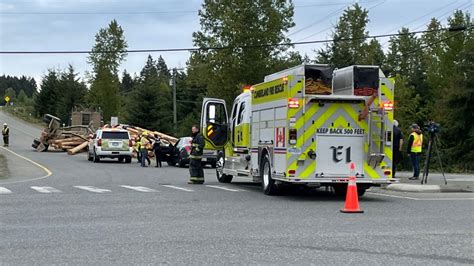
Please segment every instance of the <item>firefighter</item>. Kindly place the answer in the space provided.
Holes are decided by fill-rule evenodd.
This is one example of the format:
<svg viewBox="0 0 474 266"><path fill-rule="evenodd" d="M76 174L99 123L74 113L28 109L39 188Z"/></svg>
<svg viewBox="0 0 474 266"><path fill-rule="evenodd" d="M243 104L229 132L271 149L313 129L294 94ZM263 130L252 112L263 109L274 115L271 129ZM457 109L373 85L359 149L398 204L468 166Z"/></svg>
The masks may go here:
<svg viewBox="0 0 474 266"><path fill-rule="evenodd" d="M420 169L420 158L422 150L423 136L421 132L420 127L416 124L412 124L411 129L412 133L410 135L408 141L407 149L407 153L410 155L413 167L413 172L414 170L413 177L408 178L411 180L417 180L419 179Z"/></svg>
<svg viewBox="0 0 474 266"><path fill-rule="evenodd" d="M402 150L404 139L403 135L399 127L399 124L397 120L394 120L393 124L393 147L392 145L393 151L393 161L392 178L396 178L396 174L397 164L401 162L403 158L402 154Z"/></svg>
<svg viewBox="0 0 474 266"><path fill-rule="evenodd" d="M2 132L4 144L5 147L8 147L9 145L9 128L6 122L5 124L4 122Z"/></svg>
<svg viewBox="0 0 474 266"><path fill-rule="evenodd" d="M191 150L189 158L190 158L189 168L190 174L190 178L188 184L204 184L204 174L202 164L201 162L202 160L203 151L205 143L202 135L200 134L198 126L194 125L192 128L192 138L193 136Z"/></svg>

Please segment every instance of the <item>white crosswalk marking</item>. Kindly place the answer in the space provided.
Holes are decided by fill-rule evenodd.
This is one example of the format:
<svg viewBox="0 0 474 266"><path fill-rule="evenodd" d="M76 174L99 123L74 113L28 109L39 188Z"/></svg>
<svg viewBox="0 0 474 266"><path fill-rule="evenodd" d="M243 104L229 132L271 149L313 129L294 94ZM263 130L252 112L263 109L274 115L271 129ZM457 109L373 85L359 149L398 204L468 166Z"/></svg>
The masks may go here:
<svg viewBox="0 0 474 266"><path fill-rule="evenodd" d="M84 190L91 192L100 193L111 192L111 190L98 188L97 187L89 186L73 186L76 188Z"/></svg>
<svg viewBox="0 0 474 266"><path fill-rule="evenodd" d="M12 192L12 191L4 187L0 187L0 194L11 194Z"/></svg>
<svg viewBox="0 0 474 266"><path fill-rule="evenodd" d="M165 187L178 190L189 192L194 192L194 190L184 188L171 185L162 185Z"/></svg>
<svg viewBox="0 0 474 266"><path fill-rule="evenodd" d="M215 189L219 189L227 191L236 192L241 192L246 190L242 190L232 189L226 187L220 186L210 185L206 185L206 187L215 188Z"/></svg>
<svg viewBox="0 0 474 266"><path fill-rule="evenodd" d="M45 193L60 193L61 191L55 188L47 186L31 186L31 189L38 191L36 192Z"/></svg>
<svg viewBox="0 0 474 266"><path fill-rule="evenodd" d="M121 187L137 191L142 192L157 192L157 190L141 186L135 186L121 185Z"/></svg>

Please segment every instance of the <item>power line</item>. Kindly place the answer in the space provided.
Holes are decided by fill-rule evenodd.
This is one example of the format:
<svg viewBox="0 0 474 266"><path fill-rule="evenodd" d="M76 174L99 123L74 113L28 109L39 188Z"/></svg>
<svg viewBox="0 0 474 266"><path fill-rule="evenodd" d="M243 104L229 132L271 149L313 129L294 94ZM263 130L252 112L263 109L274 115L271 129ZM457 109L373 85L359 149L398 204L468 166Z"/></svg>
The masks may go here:
<svg viewBox="0 0 474 266"><path fill-rule="evenodd" d="M328 30L334 27L332 26L331 26L327 28L312 34L307 36L303 38L298 40L298 41L302 41L312 37ZM369 8L368 7L368 11L377 7L385 3L386 1L387 0L383 0L383 1Z"/></svg>
<svg viewBox="0 0 474 266"><path fill-rule="evenodd" d="M458 10L462 10L467 8L473 5L474 4L470 4L470 2L466 2L462 4L454 9L450 10L447 12L443 13L443 14L436 17L434 18L437 19L438 21L442 21L439 19L454 12L454 11ZM425 26L427 27L428 26L430 22L426 23L424 23L412 29L413 31L417 30ZM381 47L385 47L389 42L389 40L388 40L381 44ZM466 5L467 3L467 7ZM410 21L409 23L411 23Z"/></svg>
<svg viewBox="0 0 474 266"><path fill-rule="evenodd" d="M148 49L137 49L114 51L102 51L80 50L47 51L0 51L0 54L79 54L102 53L115 53L119 52L132 53L142 53L165 52L189 52L213 50L238 49L258 48L267 47L289 46L298 45L322 43L361 40L376 38L383 38L397 36L407 35L440 31L444 30L457 31L463 31L472 28L473 26L468 27L463 27L446 29L446 28L432 30L412 31L414 32L400 33L402 32L387 34L373 35L357 38L351 38L329 39L325 40L303 41L299 42L277 43L236 46L220 46L181 48Z"/></svg>
<svg viewBox="0 0 474 266"><path fill-rule="evenodd" d="M315 25L320 24L320 23L325 21L329 18L343 11L346 7L346 6L343 7L338 9L324 17L319 19L312 23L300 29L288 34L287 37L289 37L292 35L296 34L309 28Z"/></svg>
<svg viewBox="0 0 474 266"><path fill-rule="evenodd" d="M396 27L386 32L392 32L395 30L400 29L400 28L412 23L432 14L444 9L447 8L447 7L457 3L460 0L456 0L456 1L448 3L448 4L434 10L421 16L410 21L405 23L402 25L398 27ZM464 6L464 3L463 4Z"/></svg>

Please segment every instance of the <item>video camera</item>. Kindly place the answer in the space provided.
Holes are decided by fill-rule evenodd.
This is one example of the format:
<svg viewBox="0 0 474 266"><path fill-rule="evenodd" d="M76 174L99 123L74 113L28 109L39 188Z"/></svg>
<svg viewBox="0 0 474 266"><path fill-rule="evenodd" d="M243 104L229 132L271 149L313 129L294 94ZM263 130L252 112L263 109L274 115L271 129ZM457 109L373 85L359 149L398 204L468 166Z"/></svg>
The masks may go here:
<svg viewBox="0 0 474 266"><path fill-rule="evenodd" d="M439 132L440 130L440 126L439 124L434 122L435 121L431 121L427 123L425 123L425 125L423 127L424 130L431 134L434 134Z"/></svg>

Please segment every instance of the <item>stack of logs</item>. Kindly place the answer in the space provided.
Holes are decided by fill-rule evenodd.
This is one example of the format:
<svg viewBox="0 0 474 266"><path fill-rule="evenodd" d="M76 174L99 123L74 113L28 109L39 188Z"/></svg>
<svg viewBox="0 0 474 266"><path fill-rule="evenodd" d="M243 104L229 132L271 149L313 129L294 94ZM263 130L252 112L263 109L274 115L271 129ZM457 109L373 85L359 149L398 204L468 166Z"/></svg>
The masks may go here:
<svg viewBox="0 0 474 266"><path fill-rule="evenodd" d="M49 140L50 146L56 150L58 150L67 151L69 155L73 155L79 152L86 151L89 141L87 136L82 137L78 136L71 137L67 136L64 136L66 137Z"/></svg>
<svg viewBox="0 0 474 266"><path fill-rule="evenodd" d="M89 129L89 135L85 132L77 132L60 131L60 133L46 140L50 148L49 151L67 151L68 155L73 155L77 153L87 151L89 142L90 142L93 135ZM174 145L178 140L177 138L167 135L157 131L153 131L133 126L121 124L113 127L119 129L124 129L128 131L133 141L141 137L143 133L147 133L147 136L150 140L155 138L157 135L160 139L161 145L164 146ZM102 128L110 128L107 124ZM45 137L42 136L42 139L45 140Z"/></svg>
<svg viewBox="0 0 474 266"><path fill-rule="evenodd" d="M155 138L155 136L159 136L162 145L168 146L170 144L175 145L178 140L177 138L167 135L157 131L153 131L145 129L139 127L124 125L120 125L117 127L124 129L128 131L132 139L136 139L140 137L144 132L147 132L149 138Z"/></svg>

